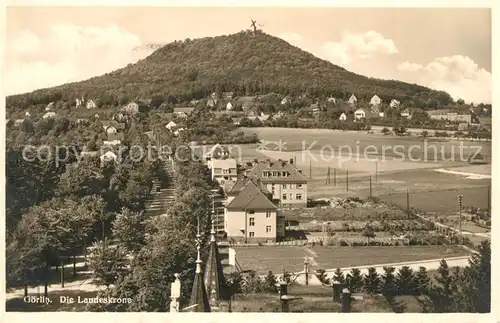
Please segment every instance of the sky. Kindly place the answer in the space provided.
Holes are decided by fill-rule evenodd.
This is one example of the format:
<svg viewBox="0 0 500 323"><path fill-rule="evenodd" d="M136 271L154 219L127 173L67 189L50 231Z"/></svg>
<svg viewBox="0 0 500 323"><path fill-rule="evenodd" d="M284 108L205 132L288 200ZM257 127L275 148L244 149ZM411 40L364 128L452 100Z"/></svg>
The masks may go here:
<svg viewBox="0 0 500 323"><path fill-rule="evenodd" d="M470 8L308 8L262 7L258 8L140 7L60 7L10 7L6 8L4 87L5 94L9 95L86 79L109 72L146 57L152 51L144 48L145 44L167 43L176 40L236 33L250 27L250 17L262 25L263 31L286 40L291 44L353 72L371 77L404 81L446 91L455 99L462 98L467 102L492 103L491 10Z"/></svg>

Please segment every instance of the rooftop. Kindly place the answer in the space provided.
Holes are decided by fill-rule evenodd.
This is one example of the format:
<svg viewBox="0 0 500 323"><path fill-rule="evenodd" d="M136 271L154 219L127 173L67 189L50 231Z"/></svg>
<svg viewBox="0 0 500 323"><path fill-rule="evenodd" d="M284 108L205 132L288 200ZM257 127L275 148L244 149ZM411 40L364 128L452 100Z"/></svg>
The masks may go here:
<svg viewBox="0 0 500 323"><path fill-rule="evenodd" d="M249 171L248 176L256 177L261 179L263 183L276 183L280 182L285 183L307 183L307 179L299 171L294 165L286 161L281 160L275 161L268 160L266 161L261 161L255 164L253 168ZM274 176L264 177L263 174L264 171L275 171L286 172L288 176L282 177L272 177Z"/></svg>
<svg viewBox="0 0 500 323"><path fill-rule="evenodd" d="M237 168L237 163L235 159L230 158L228 159L214 159L211 164L212 166L212 168L220 168L224 169Z"/></svg>
<svg viewBox="0 0 500 323"><path fill-rule="evenodd" d="M277 208L275 204L261 191L253 181L248 181L241 191L239 193L226 207L226 209L231 210L244 210L248 209L257 210L276 210Z"/></svg>

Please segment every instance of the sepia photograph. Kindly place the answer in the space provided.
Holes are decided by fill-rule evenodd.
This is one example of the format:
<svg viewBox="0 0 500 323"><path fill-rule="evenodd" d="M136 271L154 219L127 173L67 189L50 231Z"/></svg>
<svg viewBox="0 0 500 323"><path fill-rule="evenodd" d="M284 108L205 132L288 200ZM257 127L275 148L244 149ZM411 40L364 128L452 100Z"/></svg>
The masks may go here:
<svg viewBox="0 0 500 323"><path fill-rule="evenodd" d="M338 313L492 313L492 168L493 162L492 7L392 7L277 6L164 6L53 5L17 5L14 1L4 9L2 90L5 98L5 155L4 268L3 306L7 312L101 312Z"/></svg>

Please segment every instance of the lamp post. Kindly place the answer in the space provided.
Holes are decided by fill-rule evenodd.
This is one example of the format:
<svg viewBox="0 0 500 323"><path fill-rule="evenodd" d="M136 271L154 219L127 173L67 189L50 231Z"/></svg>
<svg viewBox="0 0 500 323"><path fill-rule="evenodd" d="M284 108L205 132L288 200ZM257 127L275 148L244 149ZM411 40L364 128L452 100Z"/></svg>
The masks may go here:
<svg viewBox="0 0 500 323"><path fill-rule="evenodd" d="M305 256L304 263L305 282L305 283L307 287L309 280L308 281L309 276L308 278L309 271L308 264L309 266L308 258L309 257Z"/></svg>
<svg viewBox="0 0 500 323"><path fill-rule="evenodd" d="M463 239L462 222L462 212L463 200L463 196L464 195L460 194L458 196L459 218L459 222L460 238L460 244L463 245Z"/></svg>

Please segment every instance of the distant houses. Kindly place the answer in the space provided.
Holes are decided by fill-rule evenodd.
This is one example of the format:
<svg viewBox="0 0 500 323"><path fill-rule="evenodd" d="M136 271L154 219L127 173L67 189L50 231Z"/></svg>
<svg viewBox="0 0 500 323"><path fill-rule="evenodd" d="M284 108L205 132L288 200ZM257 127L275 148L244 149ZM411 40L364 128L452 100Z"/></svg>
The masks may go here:
<svg viewBox="0 0 500 323"><path fill-rule="evenodd" d="M97 104L94 102L95 101L91 99L87 101L86 106L87 109L92 109L97 108Z"/></svg>
<svg viewBox="0 0 500 323"><path fill-rule="evenodd" d="M371 98L370 103L370 105L373 106L379 106L382 102L382 100L376 95L375 95Z"/></svg>
<svg viewBox="0 0 500 323"><path fill-rule="evenodd" d="M353 94L352 94L349 99L348 102L351 106L356 105L357 101L358 101L357 97Z"/></svg>
<svg viewBox="0 0 500 323"><path fill-rule="evenodd" d="M444 120L454 122L465 122L469 124L471 124L473 120L472 119L472 114L470 113L463 113L453 112L442 110L434 110L428 112L430 118L436 120Z"/></svg>
<svg viewBox="0 0 500 323"><path fill-rule="evenodd" d="M177 124L175 122L171 121L166 125L166 128L171 131L176 127L177 127Z"/></svg>
<svg viewBox="0 0 500 323"><path fill-rule="evenodd" d="M174 107L173 114L177 117L182 118L186 118L196 109L193 107L176 107L175 109Z"/></svg>
<svg viewBox="0 0 500 323"><path fill-rule="evenodd" d="M400 101L396 100L397 99L392 99L389 105L392 108L398 108L400 105Z"/></svg>
<svg viewBox="0 0 500 323"><path fill-rule="evenodd" d="M51 111L50 111L46 113L45 113L42 118L47 120L50 119L54 119L58 116L57 115L55 112Z"/></svg>
<svg viewBox="0 0 500 323"><path fill-rule="evenodd" d="M339 116L339 120L342 121L346 121L347 119L347 115L344 113L343 113Z"/></svg>

